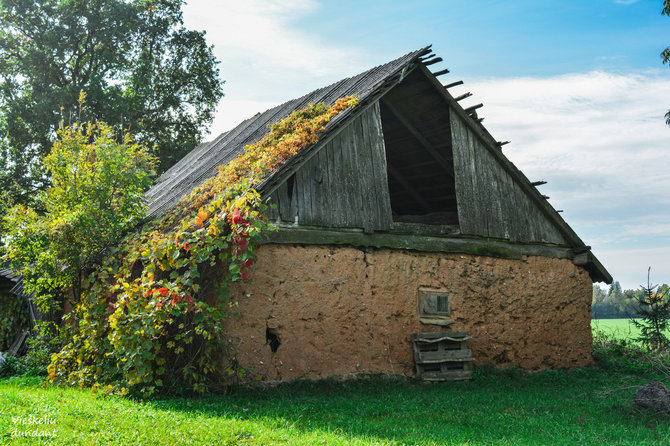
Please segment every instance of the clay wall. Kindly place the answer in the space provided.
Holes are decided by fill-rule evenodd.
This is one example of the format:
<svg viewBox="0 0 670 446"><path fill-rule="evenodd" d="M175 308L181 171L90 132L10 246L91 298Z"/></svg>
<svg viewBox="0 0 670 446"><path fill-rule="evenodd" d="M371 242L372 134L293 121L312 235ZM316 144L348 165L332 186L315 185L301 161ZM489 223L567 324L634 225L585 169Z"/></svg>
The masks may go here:
<svg viewBox="0 0 670 446"><path fill-rule="evenodd" d="M233 287L232 294L238 305L231 310L239 314L227 318L225 346L236 363L267 381L285 380L365 373L415 374L410 335L422 331L467 330L473 337L468 343L478 364L491 363L500 366L518 366L530 370L584 366L592 363L591 350L590 309L592 290L589 275L568 260L537 257L512 260L467 255L412 252L386 249L364 250L348 247L289 245L262 245L259 250L257 262L252 271L252 278ZM446 328L419 323L417 290L421 287L443 290L449 294L452 324ZM277 336L278 346L267 342Z"/></svg>

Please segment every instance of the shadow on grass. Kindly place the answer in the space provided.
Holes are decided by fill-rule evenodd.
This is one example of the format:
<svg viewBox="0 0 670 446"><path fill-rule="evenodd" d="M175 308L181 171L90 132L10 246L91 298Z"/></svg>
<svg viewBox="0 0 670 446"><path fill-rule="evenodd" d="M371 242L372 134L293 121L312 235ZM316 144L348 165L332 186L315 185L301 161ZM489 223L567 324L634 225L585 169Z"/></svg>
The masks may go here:
<svg viewBox="0 0 670 446"><path fill-rule="evenodd" d="M630 437L632 444L663 444L670 439L670 428L666 420L651 420L642 413L631 411L627 403L631 395L619 393L604 397L598 392L631 383L642 384L644 379L616 374L595 367L570 371L549 371L533 374L513 369L502 371L480 370L472 382L428 383L414 380L374 377L344 381L300 381L269 388L235 388L228 394L196 398L158 399L149 402L155 409L201 415L222 421L235 420L262 423L272 429L285 429L307 433L334 433L348 438L405 444L597 444L609 442L620 444Z"/></svg>

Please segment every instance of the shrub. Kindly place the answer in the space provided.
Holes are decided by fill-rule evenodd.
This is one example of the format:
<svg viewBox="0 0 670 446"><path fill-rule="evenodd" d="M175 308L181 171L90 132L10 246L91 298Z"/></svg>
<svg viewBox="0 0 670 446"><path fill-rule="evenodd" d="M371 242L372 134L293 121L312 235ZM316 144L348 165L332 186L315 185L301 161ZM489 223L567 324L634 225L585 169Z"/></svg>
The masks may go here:
<svg viewBox="0 0 670 446"><path fill-rule="evenodd" d="M667 352L658 352L650 351L641 345L626 339L621 339L602 331L595 331L593 339L593 358L600 367L615 370L636 374L651 372L663 375L670 378L670 354Z"/></svg>
<svg viewBox="0 0 670 446"><path fill-rule="evenodd" d="M640 329L641 334L636 340L640 341L647 349L657 353L666 352L670 349L670 341L666 334L669 326L670 318L670 299L669 294L670 290L667 286L651 285L649 277L651 267L648 270L648 278L646 286L641 286L641 293L635 293L631 299L636 303L638 312L641 318L640 320L630 318L631 322Z"/></svg>
<svg viewBox="0 0 670 446"><path fill-rule="evenodd" d="M24 328L29 327L29 314L28 307L25 301L22 297L10 294L8 289L5 293L0 294L0 352L8 350L18 333Z"/></svg>

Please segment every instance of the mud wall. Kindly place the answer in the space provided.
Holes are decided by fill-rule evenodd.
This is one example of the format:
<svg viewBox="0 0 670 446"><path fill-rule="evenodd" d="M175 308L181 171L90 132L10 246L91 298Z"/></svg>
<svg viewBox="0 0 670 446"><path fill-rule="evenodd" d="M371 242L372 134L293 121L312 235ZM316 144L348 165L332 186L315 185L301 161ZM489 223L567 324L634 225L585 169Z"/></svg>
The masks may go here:
<svg viewBox="0 0 670 446"><path fill-rule="evenodd" d="M511 260L465 255L422 253L385 249L366 251L349 247L286 245L264 245L259 250L258 260L252 271L252 278L233 287L232 294L238 305L231 310L239 314L226 319L226 349L237 364L268 381L380 372L414 375L414 367L410 335L419 331L468 330L474 338L467 342L478 364L491 363L501 366L519 366L525 369L566 368L591 364L590 310L592 290L589 275L568 260L539 257ZM449 292L452 324L446 328L419 323L418 290L421 286Z"/></svg>

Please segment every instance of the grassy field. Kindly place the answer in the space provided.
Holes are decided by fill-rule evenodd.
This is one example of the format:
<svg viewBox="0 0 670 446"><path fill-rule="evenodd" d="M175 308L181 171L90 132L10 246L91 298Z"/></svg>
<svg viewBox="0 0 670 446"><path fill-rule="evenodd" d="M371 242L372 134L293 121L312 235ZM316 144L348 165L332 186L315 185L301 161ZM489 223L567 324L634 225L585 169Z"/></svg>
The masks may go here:
<svg viewBox="0 0 670 446"><path fill-rule="evenodd" d="M592 319L591 324L594 333L600 331L608 335L616 337L614 338L631 340L639 336L640 330L631 323L629 319L625 318L620 319Z"/></svg>
<svg viewBox="0 0 670 446"><path fill-rule="evenodd" d="M216 445L561 445L609 444L670 445L670 424L667 418L641 413L632 409L630 388L609 394L610 389L644 384L650 377L637 377L599 367L580 370L526 374L513 370L505 372L476 372L473 382L433 383L377 378L339 382L306 382L283 385L268 389L237 389L228 394L194 399L165 399L142 401L95 395L86 389L41 388L37 380L25 378L0 381L0 443L72 445L110 444L117 445L209 444ZM56 435L50 438L15 437L26 432Z"/></svg>

